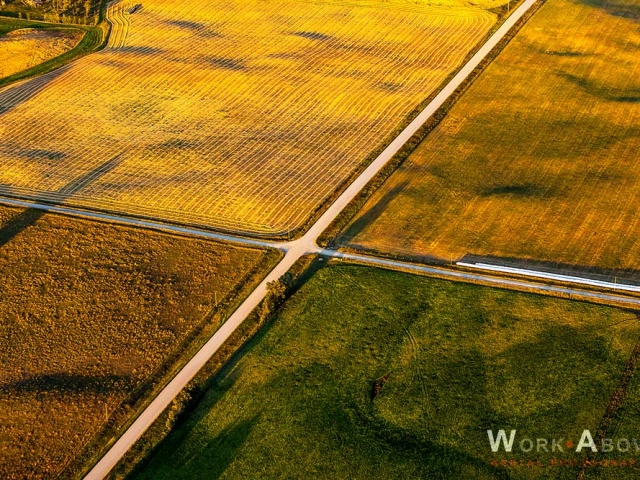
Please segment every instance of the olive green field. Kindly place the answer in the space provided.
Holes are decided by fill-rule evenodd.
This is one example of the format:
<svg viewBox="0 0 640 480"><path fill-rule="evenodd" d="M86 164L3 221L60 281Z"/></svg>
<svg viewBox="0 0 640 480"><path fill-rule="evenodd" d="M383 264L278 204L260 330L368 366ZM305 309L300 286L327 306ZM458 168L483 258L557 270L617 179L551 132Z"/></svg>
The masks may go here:
<svg viewBox="0 0 640 480"><path fill-rule="evenodd" d="M470 255L523 263L549 263L562 267L598 270L608 273L620 271L635 277L640 267L640 132L640 3L626 0L547 0L454 105L445 118L383 184L340 235L336 243L348 247L399 255L455 261Z"/></svg>
<svg viewBox="0 0 640 480"><path fill-rule="evenodd" d="M640 335L640 324L635 313L603 306L434 279L342 263L319 269L286 303L243 352L218 375L199 403L129 479L363 478L405 479L414 478L576 478L577 468L507 468L491 465L492 460L507 459L551 461L553 454L493 454L490 449L486 429L517 429L521 436L577 439L586 427L596 432ZM372 400L373 381L386 378L381 390Z"/></svg>

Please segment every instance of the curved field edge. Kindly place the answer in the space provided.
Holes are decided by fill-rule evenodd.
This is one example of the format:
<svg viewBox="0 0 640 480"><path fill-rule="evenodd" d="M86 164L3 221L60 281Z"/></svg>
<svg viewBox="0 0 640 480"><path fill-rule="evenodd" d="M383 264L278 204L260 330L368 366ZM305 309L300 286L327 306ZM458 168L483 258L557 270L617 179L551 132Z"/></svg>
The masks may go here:
<svg viewBox="0 0 640 480"><path fill-rule="evenodd" d="M78 476L83 463L117 432L156 389L161 387L217 329L281 256L278 251L250 248L223 243L59 215L0 206L0 266L9 285L3 292L3 320L7 335L17 346L5 347L2 362L13 366L3 370L3 381L0 390L4 412L15 411L15 418L3 420L3 438L12 440L2 444L3 458L11 458L10 453L21 449L23 461L30 458L29 466L13 460L11 472L3 471L5 479L31 470L34 475L52 469L66 477ZM21 398L36 411L42 411L35 420L29 413L15 408L15 401ZM14 438L17 430L40 424L29 437ZM62 451L57 450L63 432L68 438ZM30 341L23 343L20 337L29 330ZM54 413L46 411L62 401L62 405ZM79 407L72 423L66 418ZM105 335L109 337L98 345L92 345ZM30 450L39 445L35 453Z"/></svg>
<svg viewBox="0 0 640 480"><path fill-rule="evenodd" d="M198 391L199 399L174 404L174 414L182 412L174 430L128 478L175 478L176 474L195 479L208 475L237 478L304 476L356 478L503 478L508 471L512 478L538 478L526 469L508 470L490 465L492 458L485 429L515 428L534 437L552 434L578 438L584 427L596 431L640 334L636 313L619 309L459 283L358 266L333 264L308 278L249 345ZM373 381L387 377L379 396L371 400ZM553 470L563 478L575 478L576 470ZM553 457L541 454L542 461Z"/></svg>
<svg viewBox="0 0 640 480"><path fill-rule="evenodd" d="M192 195L193 188L186 191L183 187L178 192L177 178L186 178L186 180L181 180L182 184L196 183L196 173L207 172L213 180L220 181L221 174L219 172L227 161L223 155L219 162L210 165L206 163L207 157L207 152L211 142L219 142L219 138L227 138L227 136L210 132L199 136L193 135L193 150L189 150L190 146L188 140L181 138L182 142L178 145L173 137L164 142L161 141L166 139L157 135L149 138L150 145L146 148L127 148L125 144L121 148L126 150L121 166L114 169L114 173L109 179L101 180L90 186L82 192L74 192L74 196L64 203L71 204L90 203L92 208L98 208L104 211L112 211L118 206L118 211L148 217L164 208L173 221L178 220L182 223L187 222L192 225L198 218L197 213L210 215L215 228L227 230L238 230L244 221L248 227L259 226L257 221L264 221L265 228L273 233L283 231L282 224L290 214L294 216L298 215L298 209L300 205L304 206L304 217L306 217L307 209L312 207L318 201L333 190L334 184L341 180L344 172L334 171L312 164L308 167L313 175L305 177L293 170L293 164L284 173L282 168L276 168L275 162L279 162L280 167L288 162L292 162L291 158L307 161L303 158L307 153L306 149L298 155L298 145L293 145L288 139L290 134L287 125L273 128L278 131L270 132L272 148L276 148L282 142L291 151L282 160L278 160L278 155L272 156L274 160L268 160L274 165L268 164L263 166L258 157L250 162L239 156L244 150L236 155L233 151L232 162L236 162L240 171L238 175L238 188L235 196L229 197L220 193L220 188L228 188L226 178L224 184L217 188L212 186L198 195L202 196L201 200L209 200L209 202L196 202ZM441 52L439 47L422 50L415 55L405 48L404 44L399 46L415 61L419 58L433 55L435 61L447 62L447 69L432 77L425 77L430 84L428 89L419 88L424 80L417 81L424 77L417 75L415 68L408 66L402 74L407 76L406 80L403 76L401 80L407 84L402 87L410 93L393 94L386 91L394 86L384 84L384 88L376 83L381 75L386 76L388 71L374 66L374 62L362 72L350 73L341 71L345 68L341 65L335 65L327 53L327 48L321 43L322 39L316 40L317 36L308 37L308 32L289 33L285 32L286 45L278 48L286 49L293 47L294 51L288 53L297 54L295 50L303 46L302 50L312 56L321 55L325 56L330 73L335 73L336 77L326 75L329 80L335 83L339 81L339 85L346 81L337 75L355 76L358 82L366 81L371 83L370 87L375 90L375 96L372 100L365 97L363 101L370 102L373 108L384 108L397 113L401 107L401 113L411 110L424 94L432 89L431 84L436 85L442 76L446 75L452 60L456 60L453 65L458 65L458 57L464 56L470 47L476 45L476 41L493 23L494 14L481 13L477 9L472 12L456 12L455 19L453 15L446 17L438 14L434 19L428 12L413 23L433 22L437 29L426 31L420 30L420 35L436 35L440 28L442 21L444 26L448 25L454 29L460 38L452 38L456 42L455 52L450 55L446 52ZM173 27L183 29L179 31L171 31L176 35L182 35L185 39L185 23L190 28L200 28L197 34L209 38L225 38L225 35L216 35L209 31L211 27L201 22L202 27L194 27L190 22L174 20L175 14L168 10L170 16L166 19L163 17L159 20L154 17L149 4L146 10L142 11L139 16L132 17L132 22L138 25L138 30L132 29L127 41L134 42L129 46L123 46L121 54L116 49L111 49L109 58L99 57L107 67L114 70L113 75L121 74L126 77L115 86L128 85L129 79L132 75L127 75L127 71L121 72L115 72L118 68L118 62L133 59L133 55L147 55L150 60L162 65L167 62L167 57L156 53L162 52L162 47L170 47L165 45L157 45L143 33L147 31L143 28L148 22L148 27L157 33L165 30L157 30L157 24L162 20L165 24L169 21ZM338 103L346 102L333 102L337 105L330 105L336 112L327 117L329 122L326 126L326 132L319 134L311 142L318 142L318 148L332 152L331 156L335 153L330 141L331 128L341 128L342 122L349 126L352 136L356 134L352 142L347 142L341 149L357 149L356 155L349 158L345 157L340 159L341 163L340 169L344 170L345 174L351 171L361 158L366 156L366 152L369 148L362 149L358 147L365 139L358 135L359 130L354 130L356 123L361 129L361 122L369 122L368 118L359 118L363 115L353 116L347 106L338 108ZM32 175L35 179L31 184L27 182L31 175L21 174L24 162L31 161L31 157L21 157L20 151L28 153L29 149L35 149L34 142L26 137L22 139L16 136L15 146L6 146L7 156L16 154L14 168L11 173L7 173L6 179L7 187L5 191L7 196L19 196L28 195L32 197L37 195L39 201L56 202L56 192L49 191L45 194L39 195L31 187L35 185L37 189L44 192L49 184L45 182L41 185L37 183L37 175ZM273 59L280 56L267 55L272 47L268 47L256 57L256 69L244 69L241 64L216 58L208 59L197 72L203 83L203 79L207 79L214 75L218 76L224 73L223 79L234 74L243 75L246 70L250 70L252 75L264 75L260 62L269 62L269 72L279 73L273 68L283 62ZM376 42L382 34L376 36L372 39L367 35L361 36L356 29L340 29L338 23L328 28L331 34L337 27L337 39L331 49L345 49L350 56L359 55L377 55L390 56L390 48L382 47ZM69 145L74 142L67 141L64 146L52 145L46 148L42 147L37 149L37 154L42 155L48 152L53 152L61 158L57 151L68 153L65 162L58 162L54 177L45 176L49 178L67 176L61 170L65 164L71 165L71 159L74 159L73 166L80 168L87 168L92 165L95 160L91 153L96 149L86 148L88 153L76 152L77 148ZM149 170L140 171L138 164L146 166L153 162L149 152L159 153L160 149L167 158L173 155L181 155L186 158L194 157L195 152L201 152L206 155L198 155L196 159L189 162L182 162L181 169L176 171L174 176L169 172L163 175L155 175ZM281 197L274 196L269 187L269 183L261 179L257 183L256 170L260 165L267 170L270 177L275 175L278 184L282 183L283 188L292 183L293 190L287 192L288 197L295 200L294 204L287 207L287 202ZM177 90L174 95L167 94L162 98L162 102L157 105L150 101L143 102L134 95L128 103L138 116L141 110L155 108L158 118L162 119L166 117L163 113L165 106L175 98L182 98ZM128 136L144 138L149 137L143 134L147 128L151 128L158 122L151 122L151 118L143 117L130 128L140 128L140 133L136 135L132 134ZM389 27L384 35L398 36L406 42L415 40L413 30L406 31L393 29ZM258 156L263 154L262 148L255 153L255 136L239 136L232 138L232 142L243 142L247 143L249 150ZM204 98L200 96L195 97L190 90L186 92L187 98L179 104L184 106L183 110L189 112L192 105ZM57 89L46 87L40 95L39 101L43 101L43 96L53 97L60 96ZM185 128L184 121L188 121L188 125L200 117L199 114L194 116L185 116L185 120L175 128L181 127ZM24 103L20 108L20 112L27 117L34 113ZM329 7L324 7L316 13L320 19L333 12L328 12ZM174 202L170 205L164 199L172 196L180 197L180 203ZM377 122L380 128L384 127L385 133L388 132L388 126L384 124L376 116L371 118ZM113 120L112 124L118 125L127 116L121 115ZM301 134L298 130L299 123L291 123L292 130L296 135ZM330 184L317 181L321 177L333 178ZM376 75L372 78L367 77L369 68L373 69ZM344 87L349 91L353 90L355 80ZM120 174L124 175L121 187L116 177ZM158 4L157 8L164 13L167 6ZM138 72L138 66L132 63L131 64L137 73L144 76L144 72ZM290 70L292 65L298 65L287 60L285 64ZM372 52L367 46L367 41L376 47ZM292 26L300 23L295 16L292 20ZM196 92L204 88L204 84L195 86ZM11 118L19 125L20 121L17 115ZM216 103L209 109L214 112L216 105L220 101L216 98ZM270 93L276 84L272 82L268 87ZM393 95L398 95L404 102L399 103ZM277 221L274 225L271 221L277 217L283 219ZM346 105L350 105L353 100L351 97L345 97L349 100ZM255 210L265 213L265 217L257 214ZM345 116L348 112L347 119L339 118L338 114ZM203 15L204 20L210 18L211 14ZM471 20L465 21L466 15L471 15ZM236 114L241 117L246 114L240 111ZM242 20L242 15L238 14L238 18L233 21ZM235 167L231 165L227 170L234 171ZM234 128L234 123L230 122L228 128ZM146 89L152 92L161 91L157 89ZM217 68L211 71L211 62ZM393 118L400 119L402 115L398 114ZM301 116L307 109L300 109ZM314 153L315 145L308 152ZM114 91L114 99L120 97ZM327 90L327 85L322 87L322 91ZM319 75L314 71L309 71L313 75ZM424 64L421 69L429 69ZM225 68L224 72L220 72L219 68ZM65 112L55 112L62 116ZM375 135L376 140L383 135ZM172 160L172 165L177 165L176 161ZM91 120L87 119L85 123L90 124ZM201 139L202 135L205 140L204 145ZM106 190L105 195L98 192ZM183 118L178 117L176 124ZM70 98L65 98L68 102L72 102ZM46 138L55 138L47 134ZM105 151L105 156L112 156ZM180 209L185 209L184 216ZM129 56L117 58L124 54ZM232 24L233 28L237 28L236 24ZM228 56L235 55L231 51ZM389 57L388 61L396 61ZM153 47L145 46L152 43ZM232 153L225 154L228 158ZM246 14L244 10L238 13ZM256 83L255 77L251 82ZM178 65L175 61L171 65ZM144 188L137 188L140 184ZM49 190L56 190L52 186ZM159 195L152 195L155 191ZM77 140L74 134L72 139ZM196 58L200 63L202 59ZM458 28L463 28L458 33ZM358 40L354 45L353 40ZM25 144L18 147L19 143ZM315 18L309 21L313 23ZM306 74L304 80L308 80ZM291 99L297 99L294 95ZM113 112L115 109L107 109ZM115 125L112 131L116 131ZM84 141L88 141L84 135ZM158 158L157 154L152 158ZM139 202L141 206L135 206ZM394 53L397 48L393 47ZM5 132L9 129L7 125ZM193 211L193 214L186 214ZM95 63L99 63L97 58ZM415 100L412 95L416 95ZM183 149L178 151L178 147ZM329 8L333 11L333 7ZM190 18L187 14L186 18ZM313 28L312 24L309 28Z"/></svg>
<svg viewBox="0 0 640 480"><path fill-rule="evenodd" d="M111 25L104 20L104 11L108 2L107 0L102 0L98 26L89 26L58 24L29 20L16 20L6 17L0 17L0 24L15 25L21 25L10 29L25 28L32 28L58 30L62 31L66 30L80 32L84 34L80 42L72 49L42 63L0 79L0 89L19 81L28 79L51 72L66 65L79 58L104 48L107 44Z"/></svg>
<svg viewBox="0 0 640 480"><path fill-rule="evenodd" d="M0 74L2 78L21 72L57 57L76 47L83 38L85 33L79 30L59 29L47 29L29 28L14 30L6 35L0 37Z"/></svg>

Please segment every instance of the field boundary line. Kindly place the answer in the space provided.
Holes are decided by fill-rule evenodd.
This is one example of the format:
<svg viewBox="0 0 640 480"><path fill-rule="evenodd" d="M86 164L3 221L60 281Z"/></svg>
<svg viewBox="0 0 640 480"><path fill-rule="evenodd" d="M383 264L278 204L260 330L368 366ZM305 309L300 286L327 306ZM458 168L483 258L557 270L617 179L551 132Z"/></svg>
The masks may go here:
<svg viewBox="0 0 640 480"><path fill-rule="evenodd" d="M563 294L640 306L640 300L628 297L596 292L569 287L553 286L547 284L501 278L481 273L468 273L447 268L442 268L404 260L398 260L367 254L359 254L308 245L306 253L313 254L320 254L326 257L348 260L368 265L402 271L411 271L455 280L472 281L495 284L507 288L524 288L536 290L540 293ZM297 241L287 242L264 241L168 224L159 223L100 213L83 211L65 207L38 204L10 199L0 198L0 204L4 204L47 211L58 214L74 216L152 230L186 235L253 247L269 248L281 251L286 254ZM528 270L532 277L607 288L621 285L608 282L600 282L605 285L592 285L583 277L568 276L551 274L554 278L544 276L546 272ZM456 261L456 265L469 268L475 265ZM523 274L517 272L508 272L495 268L495 273Z"/></svg>
<svg viewBox="0 0 640 480"><path fill-rule="evenodd" d="M150 229L196 236L239 244L264 248L274 248L280 250L284 250L285 243L265 241L257 239L231 235L222 233L177 225L169 224L98 212L78 209L56 205L49 205L36 203L4 197L0 197L0 203L20 207L37 209L65 215L69 215L92 219L118 223L130 226L146 228Z"/></svg>
<svg viewBox="0 0 640 480"><path fill-rule="evenodd" d="M3 91L27 81L46 76L51 73L73 64L78 60L86 56L101 50L107 46L111 31L111 24L104 19L105 12L110 4L121 0L101 0L98 11L98 21L95 25L83 24L61 23L52 22L41 20L28 20L2 16L1 19L5 19L14 20L20 22L26 21L41 24L48 29L58 30L71 29L79 30L85 32L79 43L73 48L41 63L15 73L4 78L0 79L0 94ZM86 52L80 52L72 53L82 47L82 43L86 40L87 36L98 31L100 32L100 37L99 42L94 45L90 46ZM59 59L66 57L62 61Z"/></svg>
<svg viewBox="0 0 640 480"><path fill-rule="evenodd" d="M640 307L640 298L629 297L608 293L598 292L576 288L537 283L531 281L492 276L481 273L474 273L448 269L408 262L350 253L327 249L323 249L318 253L328 257L345 260L361 264L399 271L422 273L452 280L482 283L504 288L532 290L539 294L558 295L565 295L575 300L580 299L594 301L608 301L631 306Z"/></svg>
<svg viewBox="0 0 640 480"><path fill-rule="evenodd" d="M259 306L266 294L268 282L278 280L303 255L321 250L316 243L318 237L367 184L392 158L420 128L445 102L477 67L482 62L534 4L538 0L525 0L505 21L422 111L338 197L310 228L303 237L291 242L274 244L286 252L284 257L266 276L258 286L241 304L218 330L151 402L147 408L136 418L125 432L111 446L103 457L94 465L85 478L89 480L105 478L126 453L225 342L255 308ZM212 233L211 238L227 239L238 241L230 236ZM90 214L84 216L114 220L113 216ZM62 207L56 207L60 213L72 213ZM133 220L128 223L144 226L142 222ZM270 243L257 241L254 245ZM545 289L555 288L546 286L538 288ZM164 226L157 225L153 228L163 228ZM241 243L249 243L248 239Z"/></svg>

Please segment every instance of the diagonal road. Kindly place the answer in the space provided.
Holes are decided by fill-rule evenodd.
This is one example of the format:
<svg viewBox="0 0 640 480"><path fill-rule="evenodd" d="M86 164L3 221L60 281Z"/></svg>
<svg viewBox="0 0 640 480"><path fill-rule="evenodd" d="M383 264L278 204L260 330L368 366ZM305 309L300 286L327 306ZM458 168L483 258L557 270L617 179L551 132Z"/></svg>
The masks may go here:
<svg viewBox="0 0 640 480"><path fill-rule="evenodd" d="M384 166L417 131L446 101L491 51L505 36L522 16L533 6L536 0L527 0L506 20L478 51L426 107L353 182L330 206L302 238L294 241L275 245L248 239L242 239L241 243L279 248L285 252L284 257L212 337L155 398L87 475L86 479L91 480L104 478L154 421L222 345L242 322L259 304L265 296L267 283L278 279L301 257L308 253L323 253L315 243L318 237L363 188ZM210 234L211 238L230 240L229 236ZM133 224L139 221L131 220Z"/></svg>
<svg viewBox="0 0 640 480"><path fill-rule="evenodd" d="M460 280L479 281L505 287L533 289L542 293L549 292L576 295L586 299L614 301L640 307L640 299L575 289L450 270L322 249L317 246L316 239L340 213L432 115L436 112L519 20L534 4L537 0L525 0L426 107L352 183L330 206L302 238L289 242L272 242L240 237L178 226L62 207L4 199L3 203L67 214L78 215L148 228L166 230L259 247L277 248L285 253L283 258L222 326L153 400L88 474L85 478L91 480L104 478L177 395L182 390L243 321L259 304L265 296L267 283L279 279L304 254L318 254L345 259L374 266L426 273Z"/></svg>
<svg viewBox="0 0 640 480"><path fill-rule="evenodd" d="M579 289L497 277L480 273L471 273L367 256L322 249L316 245L316 239L406 142L460 85L535 2L535 0L526 0L507 20L419 115L353 182L324 213L302 238L291 242L274 242L240 237L185 227L63 207L5 199L1 202L19 206L110 221L147 228L169 231L258 247L276 248L284 252L285 256L213 336L153 400L88 474L86 479L103 479L177 395L190 381L244 320L259 304L265 296L267 283L278 279L304 254L319 254L379 267L434 275L455 280L480 282L500 287L526 289L544 293L562 294L592 301L608 301L635 307L640 307L640 299Z"/></svg>

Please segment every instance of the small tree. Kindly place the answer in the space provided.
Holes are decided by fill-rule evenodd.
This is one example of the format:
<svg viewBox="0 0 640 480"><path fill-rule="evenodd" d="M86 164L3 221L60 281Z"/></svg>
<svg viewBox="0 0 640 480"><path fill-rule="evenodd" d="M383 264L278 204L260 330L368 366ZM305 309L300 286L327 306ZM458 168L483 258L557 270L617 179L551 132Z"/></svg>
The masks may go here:
<svg viewBox="0 0 640 480"><path fill-rule="evenodd" d="M277 280L273 281L267 283L267 291L261 306L260 315L260 321L263 322L283 303L292 286L293 282L291 275L288 272Z"/></svg>

